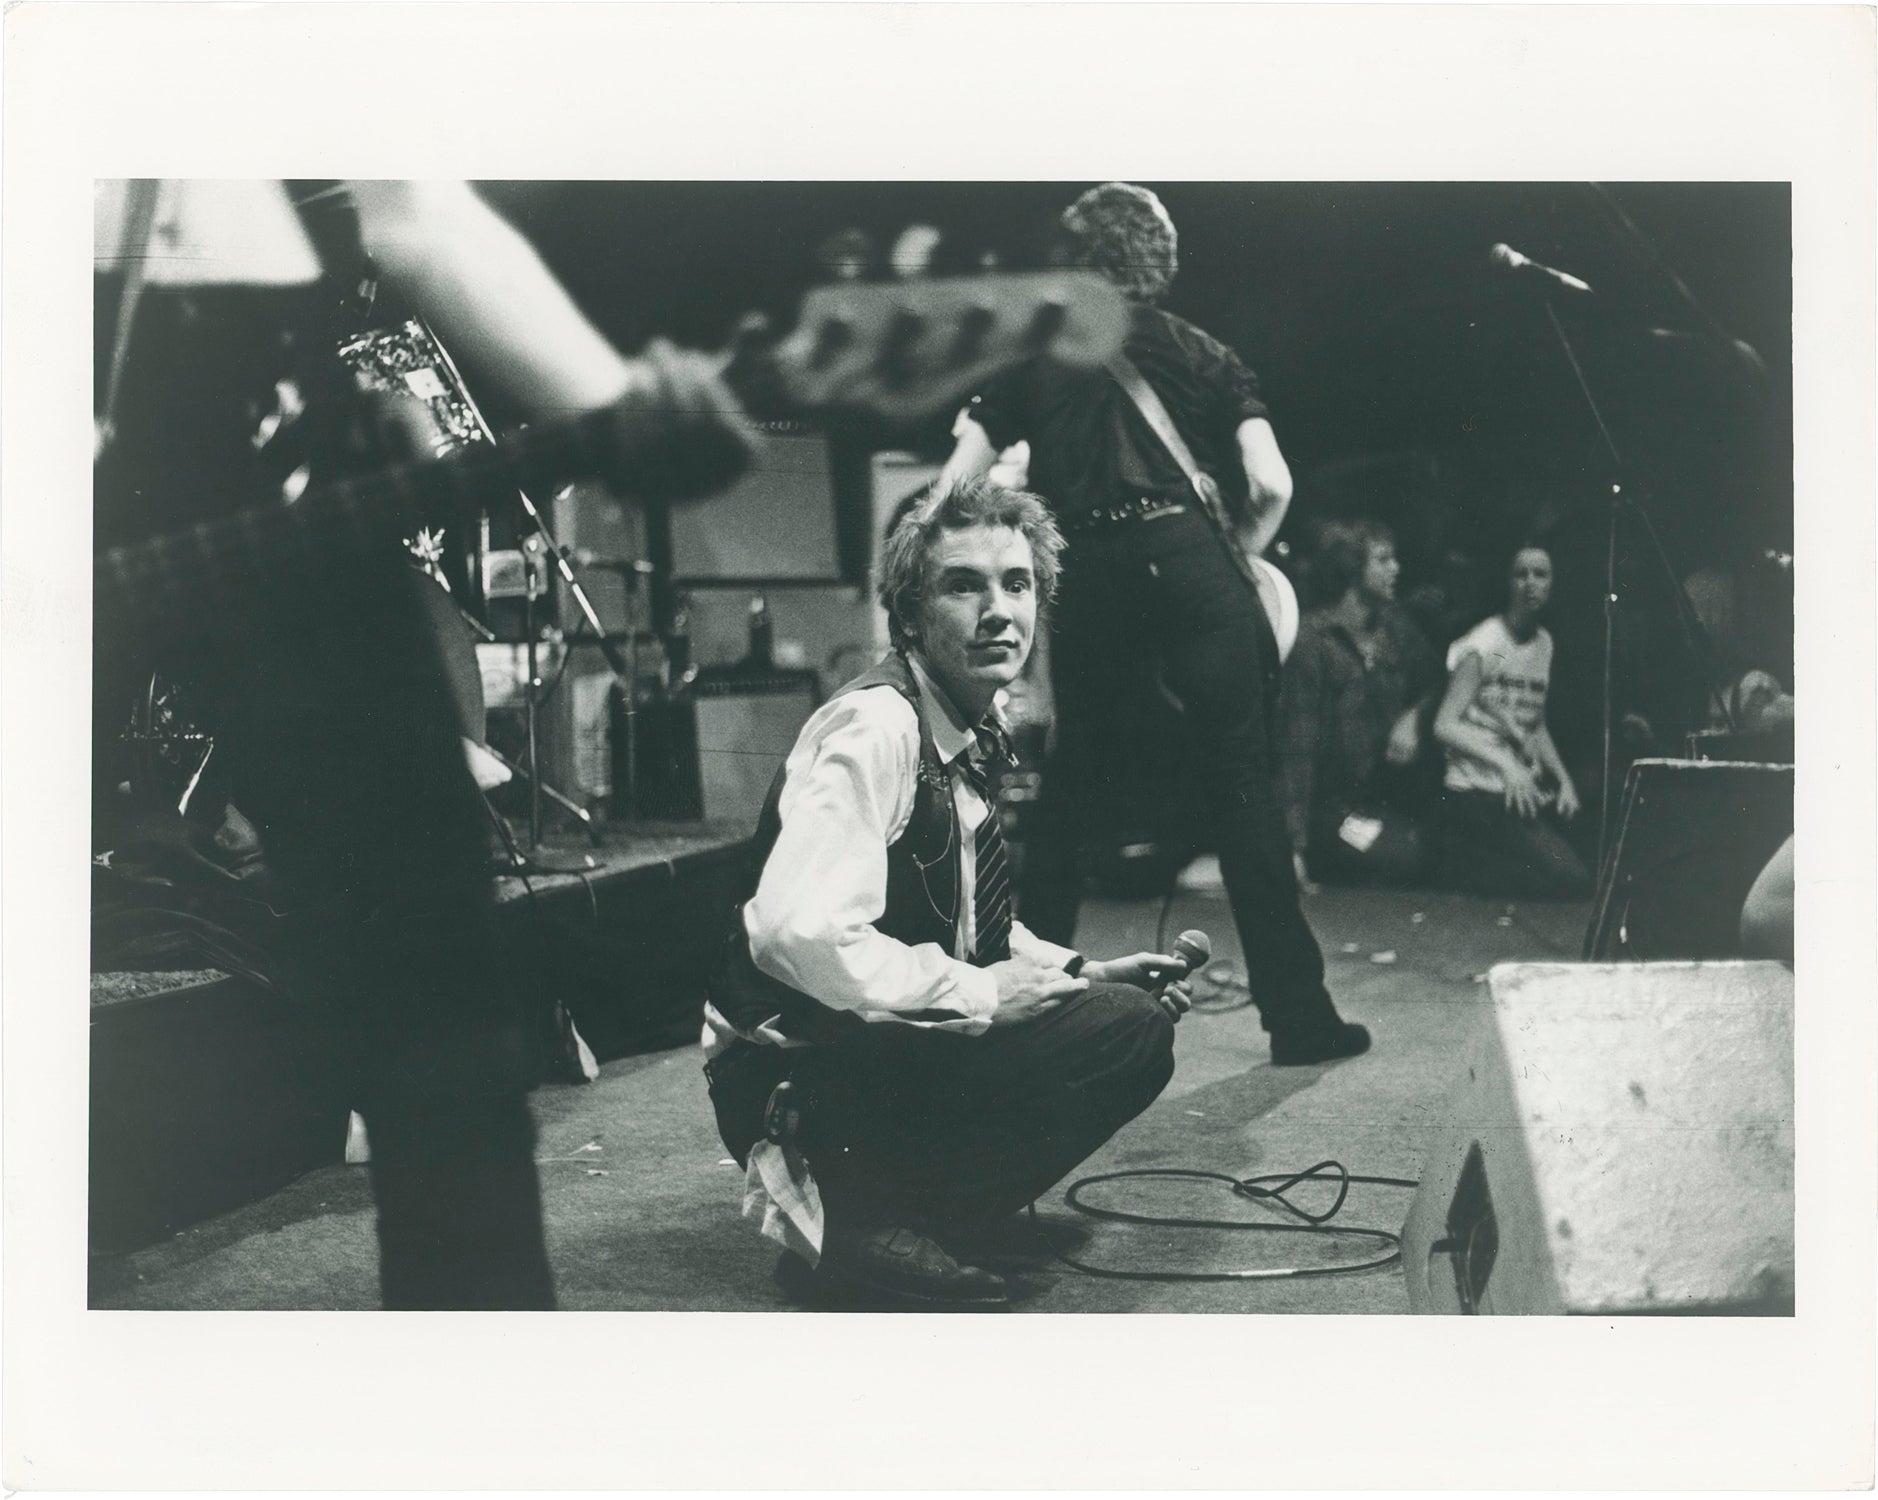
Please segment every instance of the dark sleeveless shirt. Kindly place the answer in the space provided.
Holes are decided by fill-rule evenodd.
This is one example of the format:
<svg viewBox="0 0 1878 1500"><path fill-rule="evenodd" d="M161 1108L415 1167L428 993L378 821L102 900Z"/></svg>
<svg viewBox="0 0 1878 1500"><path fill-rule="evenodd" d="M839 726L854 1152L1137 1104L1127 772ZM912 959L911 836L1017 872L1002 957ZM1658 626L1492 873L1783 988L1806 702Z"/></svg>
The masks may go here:
<svg viewBox="0 0 1878 1500"><path fill-rule="evenodd" d="M905 658L896 651L839 689L835 696L881 686L893 687L913 708L919 723L920 752L913 806L906 828L888 848L885 908L875 929L910 946L936 942L948 955L955 951L960 884L959 827L949 775L925 722L917 680ZM777 772L760 814L728 934L706 991L711 1003L730 1025L745 1036L778 1016L783 1034L808 1042L835 1041L868 1023L853 1013L830 1007L760 971L752 958L743 919L744 904L753 896L781 830L780 801L787 774L787 766Z"/></svg>

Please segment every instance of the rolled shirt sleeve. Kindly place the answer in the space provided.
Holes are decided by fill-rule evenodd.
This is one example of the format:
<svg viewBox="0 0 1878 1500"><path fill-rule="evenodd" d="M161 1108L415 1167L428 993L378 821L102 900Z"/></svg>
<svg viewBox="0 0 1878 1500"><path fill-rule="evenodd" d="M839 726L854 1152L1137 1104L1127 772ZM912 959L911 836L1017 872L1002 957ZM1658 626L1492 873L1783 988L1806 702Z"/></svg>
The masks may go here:
<svg viewBox="0 0 1878 1500"><path fill-rule="evenodd" d="M968 1031L982 1030L997 1005L996 981L988 972L952 957L936 944L907 945L877 930L885 908L888 847L904 830L911 816L919 758L919 727L914 708L896 691L882 686L839 696L816 713L790 756L780 807L781 830L744 917L753 959L761 971L834 1009L852 1011L871 1021L907 1022Z"/></svg>
<svg viewBox="0 0 1878 1500"><path fill-rule="evenodd" d="M1229 429L1235 431L1247 420L1270 418L1270 411L1262 397L1256 375L1232 348L1213 340L1210 353L1216 362L1210 386L1217 391L1221 407L1221 419Z"/></svg>

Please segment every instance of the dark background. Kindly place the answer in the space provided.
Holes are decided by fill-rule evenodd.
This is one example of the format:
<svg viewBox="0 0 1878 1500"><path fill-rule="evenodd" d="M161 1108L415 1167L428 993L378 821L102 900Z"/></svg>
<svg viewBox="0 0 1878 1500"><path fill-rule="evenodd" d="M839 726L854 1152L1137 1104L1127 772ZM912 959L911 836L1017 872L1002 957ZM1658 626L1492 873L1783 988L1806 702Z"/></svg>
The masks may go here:
<svg viewBox="0 0 1878 1500"><path fill-rule="evenodd" d="M1702 566L1744 566L1766 549L1791 550L1791 221L1787 184L1354 184L1153 183L1180 231L1180 272L1165 305L1235 346L1259 374L1299 490L1284 537L1300 558L1325 517L1368 512L1395 524L1404 561L1404 589L1440 582L1457 620L1494 609L1506 551L1528 537L1552 544L1560 576L1552 623L1560 644L1556 697L1564 742L1597 706L1608 487L1617 478L1646 503L1676 577ZM539 183L482 183L484 194L525 231L606 334L631 349L656 333L699 346L719 345L745 309L787 316L802 288L821 277L816 250L833 231L857 225L885 252L902 226L926 221L946 235L937 270L968 269L988 253L1011 268L1048 261L1057 213L1089 183ZM1639 701L1686 695L1667 577L1633 517L1618 534L1630 694ZM1492 269L1487 250L1498 241L1590 281L1596 296L1555 303L1626 466L1614 467L1533 284ZM943 423L902 437L911 445L944 448ZM1674 292L1669 276L1680 276L1699 308ZM1764 368L1730 346L1745 340Z"/></svg>

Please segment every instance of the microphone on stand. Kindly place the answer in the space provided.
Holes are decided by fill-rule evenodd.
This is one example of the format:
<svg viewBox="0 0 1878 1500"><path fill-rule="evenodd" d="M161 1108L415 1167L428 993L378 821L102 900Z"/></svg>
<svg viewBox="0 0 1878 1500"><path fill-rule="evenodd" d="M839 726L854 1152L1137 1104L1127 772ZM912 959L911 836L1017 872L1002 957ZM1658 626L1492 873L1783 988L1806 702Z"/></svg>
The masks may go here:
<svg viewBox="0 0 1878 1500"><path fill-rule="evenodd" d="M1516 274L1547 286L1552 289L1566 291L1579 295L1593 294L1593 288L1582 279L1534 260L1502 242L1494 244L1488 253L1489 262L1496 269Z"/></svg>

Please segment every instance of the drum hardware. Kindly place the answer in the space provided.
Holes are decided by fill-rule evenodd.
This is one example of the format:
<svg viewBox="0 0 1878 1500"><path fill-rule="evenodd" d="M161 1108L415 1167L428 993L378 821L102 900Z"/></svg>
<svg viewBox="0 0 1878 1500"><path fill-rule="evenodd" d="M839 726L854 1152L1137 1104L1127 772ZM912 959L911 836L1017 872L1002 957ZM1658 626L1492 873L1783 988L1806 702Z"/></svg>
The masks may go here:
<svg viewBox="0 0 1878 1500"><path fill-rule="evenodd" d="M479 799L493 828L504 847L508 866L515 871L527 871L530 867L529 858L520 848L506 819L496 808L487 793L483 793Z"/></svg>
<svg viewBox="0 0 1878 1500"><path fill-rule="evenodd" d="M538 631L534 607L543 582L537 571L541 558L549 557L611 671L630 690L635 665L613 645L569 557L525 487L518 485L514 491L533 534L522 546L524 623L526 653L526 762L524 774L529 784L529 850L540 850L542 781L540 774L538 732L541 682L538 667ZM420 331L425 342L433 349L447 380L436 382L455 398L452 405L480 440L494 445L497 436L478 408L447 349L428 326L415 319L405 326ZM582 820L593 837L598 833L589 815ZM557 795L557 802L565 806L569 800ZM565 496L572 489L570 485L558 493ZM437 399L424 389L417 392Z"/></svg>
<svg viewBox="0 0 1878 1500"><path fill-rule="evenodd" d="M544 780L540 786L541 794L564 810L585 828L594 842L598 843L600 838L598 825L588 809ZM526 769L490 745L480 747L513 774L527 780L528 776Z"/></svg>
<svg viewBox="0 0 1878 1500"><path fill-rule="evenodd" d="M535 855L542 846L542 797L546 789L559 806L573 808L572 799L545 787L541 777L538 732L542 682L538 668L539 631L535 615L535 601L545 585L538 568L543 557L549 557L614 676L631 692L636 662L620 653L606 632L566 550L560 545L543 514L523 486L514 489L533 534L522 546L524 626L526 661L525 708L526 738L525 767L514 768L529 785L529 852ZM447 376L447 389L456 399L452 404L482 441L494 444L497 437L468 391L450 354L428 326L414 319L407 327L419 329ZM578 815L589 836L597 842L600 833L590 814L581 808ZM487 569L483 571L487 597ZM571 485L558 493L569 494ZM484 538L488 534L485 515Z"/></svg>
<svg viewBox="0 0 1878 1500"><path fill-rule="evenodd" d="M537 538L528 538L522 549L525 583L523 595L526 657L525 703L526 759L529 801L529 848L537 851L541 843L541 790L538 737L541 682L538 657L539 635L536 622L535 604L540 577L536 564L539 548Z"/></svg>
<svg viewBox="0 0 1878 1500"><path fill-rule="evenodd" d="M524 613L526 749L521 767L496 756L529 787L528 849L541 849L543 795L573 815L596 842L600 832L590 812L540 778L539 717L542 695L536 602L547 587L540 565L549 556L615 677L631 691L636 662L621 654L608 636L566 550L561 547L533 498L519 485L513 490L532 533L513 554L492 548L488 510L481 517L479 546L470 562L471 581L486 607L493 598L520 597ZM440 456L476 444L497 445L496 433L483 416L447 349L426 323L414 320L347 338L338 351L363 391L389 391L402 398L414 398L423 408L435 452ZM441 535L421 531L412 546L420 561L454 599L442 565ZM456 610L484 642L494 644L499 637L460 603Z"/></svg>
<svg viewBox="0 0 1878 1500"><path fill-rule="evenodd" d="M474 657L475 644L500 644L496 632L459 603L441 574L427 566L421 570L438 585L441 595L425 595L432 604L432 620L446 663L461 720L461 733L476 744L477 750L526 783L533 781L527 767L514 761L488 742L486 731L486 705L483 698L480 671ZM594 844L600 843L600 828L590 811L547 781L540 782L540 793L565 811L583 827ZM503 834L505 847L514 841L501 817L489 803L486 791L482 800ZM510 849L510 863L517 863L520 849ZM525 866L527 857L521 855L518 862ZM467 636L455 630L458 623Z"/></svg>
<svg viewBox="0 0 1878 1500"><path fill-rule="evenodd" d="M529 797L529 852L538 855L542 841L542 801L544 796L574 816L597 847L601 831L589 811L548 783L540 774L539 730L543 688L539 657L542 629L535 615L536 601L548 586L541 565L544 543L539 535L526 538L521 553L524 581L522 595L526 660L524 688L525 750L524 764L517 765L489 746L492 755L526 783ZM626 664L630 681L634 659L629 655ZM614 653L608 651L610 666Z"/></svg>

